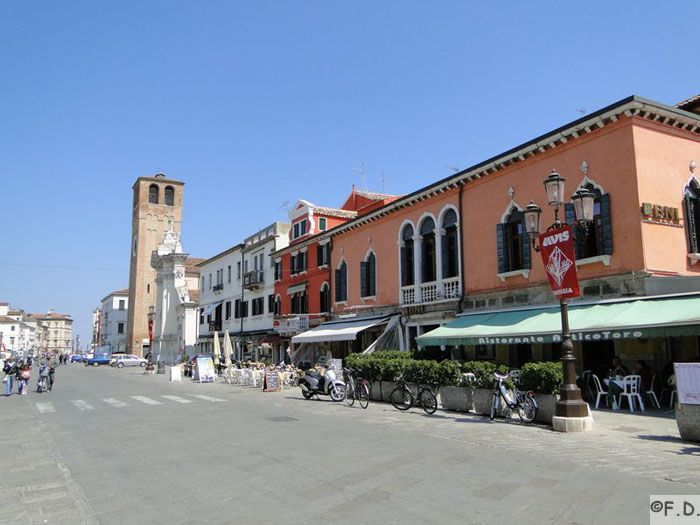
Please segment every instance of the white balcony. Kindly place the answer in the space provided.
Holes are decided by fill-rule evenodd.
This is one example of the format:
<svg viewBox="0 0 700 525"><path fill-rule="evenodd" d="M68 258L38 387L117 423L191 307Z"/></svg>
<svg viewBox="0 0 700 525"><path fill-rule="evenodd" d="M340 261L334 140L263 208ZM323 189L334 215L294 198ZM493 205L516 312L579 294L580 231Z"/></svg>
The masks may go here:
<svg viewBox="0 0 700 525"><path fill-rule="evenodd" d="M435 281L423 283L416 285L403 286L401 289L401 305L407 305L428 303L451 299L460 299L462 294L460 277L452 277L439 281ZM417 287L420 294L417 294Z"/></svg>

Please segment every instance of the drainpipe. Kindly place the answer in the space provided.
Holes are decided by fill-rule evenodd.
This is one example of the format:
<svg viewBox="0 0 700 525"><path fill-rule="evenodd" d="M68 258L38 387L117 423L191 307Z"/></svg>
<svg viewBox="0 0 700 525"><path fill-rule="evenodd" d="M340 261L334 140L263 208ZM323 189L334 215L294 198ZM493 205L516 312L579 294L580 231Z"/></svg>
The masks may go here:
<svg viewBox="0 0 700 525"><path fill-rule="evenodd" d="M241 249L241 297L240 301L241 309L243 308L244 292L243 281L244 283L244 253ZM240 317L240 324L239 347L239 361L242 361L242 353L243 323L244 316L243 318L242 312L239 311Z"/></svg>
<svg viewBox="0 0 700 525"><path fill-rule="evenodd" d="M462 296L458 304L458 313L463 312L463 301L466 294L465 281L464 258L464 250L463 246L464 232L464 221L462 196L464 184L464 182L459 182L458 202L458 206L460 230L460 236L459 243L460 251L459 255L460 259L460 281Z"/></svg>

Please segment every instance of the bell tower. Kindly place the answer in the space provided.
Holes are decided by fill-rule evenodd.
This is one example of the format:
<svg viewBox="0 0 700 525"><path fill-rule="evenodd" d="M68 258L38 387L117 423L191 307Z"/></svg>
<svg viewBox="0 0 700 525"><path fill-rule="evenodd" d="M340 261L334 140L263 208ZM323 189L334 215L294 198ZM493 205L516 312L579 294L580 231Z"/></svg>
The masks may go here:
<svg viewBox="0 0 700 525"><path fill-rule="evenodd" d="M151 255L162 240L166 231L170 230L179 235L182 221L182 207L184 187L183 182L167 178L160 173L150 177L139 177L133 186L132 227L129 285L129 303L127 325L127 351L136 355L145 355L149 344L148 321L149 306L156 306L156 271L151 266Z"/></svg>

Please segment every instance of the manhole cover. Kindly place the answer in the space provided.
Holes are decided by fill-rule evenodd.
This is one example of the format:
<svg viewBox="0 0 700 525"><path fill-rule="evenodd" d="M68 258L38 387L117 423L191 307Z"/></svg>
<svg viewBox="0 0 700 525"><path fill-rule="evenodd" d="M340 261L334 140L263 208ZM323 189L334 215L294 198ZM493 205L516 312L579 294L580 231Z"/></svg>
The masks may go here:
<svg viewBox="0 0 700 525"><path fill-rule="evenodd" d="M285 416L282 416L278 417L268 418L269 421L276 422L283 422L298 421L298 419L293 417Z"/></svg>

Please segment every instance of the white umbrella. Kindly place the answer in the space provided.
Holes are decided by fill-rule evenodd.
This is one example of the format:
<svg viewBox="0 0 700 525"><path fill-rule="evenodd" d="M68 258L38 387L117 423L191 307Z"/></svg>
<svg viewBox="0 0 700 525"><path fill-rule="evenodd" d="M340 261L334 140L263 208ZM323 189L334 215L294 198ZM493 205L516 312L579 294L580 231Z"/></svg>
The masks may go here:
<svg viewBox="0 0 700 525"><path fill-rule="evenodd" d="M219 338L218 333L216 330L214 333L213 360L214 366L218 365L219 361L219 357L221 353Z"/></svg>
<svg viewBox="0 0 700 525"><path fill-rule="evenodd" d="M223 354L224 364L228 366L231 362L230 360L233 350L228 330L226 330L224 335L224 339Z"/></svg>

